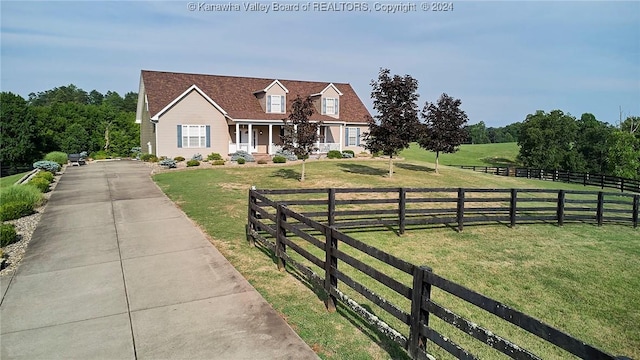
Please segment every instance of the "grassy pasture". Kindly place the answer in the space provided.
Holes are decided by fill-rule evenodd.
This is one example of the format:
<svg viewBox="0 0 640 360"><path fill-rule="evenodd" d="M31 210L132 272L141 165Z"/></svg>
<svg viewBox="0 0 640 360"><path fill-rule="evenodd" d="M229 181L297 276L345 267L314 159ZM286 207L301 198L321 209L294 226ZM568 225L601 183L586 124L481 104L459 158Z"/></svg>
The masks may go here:
<svg viewBox="0 0 640 360"><path fill-rule="evenodd" d="M498 224L487 226L468 226L462 234L445 227L409 231L400 238L391 231L350 233L353 237L414 263L428 265L437 273L514 307L612 353L640 358L640 331L637 326L640 320L640 238L637 231L628 226L608 225L599 228L588 224L568 224L561 228L552 224L520 225L513 229ZM305 281L294 280L295 274L277 272L274 262L263 249L248 247L243 233L246 220L247 189L252 185L263 188L390 187L449 187L586 189L580 185L501 177L444 167L436 175L429 163L413 161L398 162L392 178L383 177L387 170L385 161L362 160L310 161L307 166L308 180L304 183L297 182L300 166L228 167L208 170L174 171L156 175L154 180L195 221L211 236L212 241L231 262L286 319L305 341L315 349L322 359L375 359L406 358L403 352L341 305L335 314L326 313L322 302ZM490 329L550 358L562 358L562 354L545 344L531 339L511 326L496 326L495 320L479 314L440 293L434 292L436 301ZM408 303L368 278L342 266L353 277L406 309ZM446 335L466 345L471 341L451 327L432 321ZM372 304L361 301L377 315L402 329L400 325ZM497 353L482 348L478 353L482 358L497 358ZM371 262L388 274L395 274L383 264ZM410 277L398 274L398 279L410 285ZM363 260L365 256L354 251L353 256ZM321 252L312 251L322 259Z"/></svg>
<svg viewBox="0 0 640 360"><path fill-rule="evenodd" d="M440 164L449 165L465 165L488 166L508 166L517 165L516 160L519 150L517 143L511 143L481 144L467 144L461 145L458 151L452 154L440 154ZM401 152L400 156L404 158L408 161L420 161L424 162L435 163L435 153L421 149L415 142L411 147Z"/></svg>
<svg viewBox="0 0 640 360"><path fill-rule="evenodd" d="M11 186L17 181L21 179L28 172L23 172L25 173L21 173L8 176L0 178L0 188Z"/></svg>

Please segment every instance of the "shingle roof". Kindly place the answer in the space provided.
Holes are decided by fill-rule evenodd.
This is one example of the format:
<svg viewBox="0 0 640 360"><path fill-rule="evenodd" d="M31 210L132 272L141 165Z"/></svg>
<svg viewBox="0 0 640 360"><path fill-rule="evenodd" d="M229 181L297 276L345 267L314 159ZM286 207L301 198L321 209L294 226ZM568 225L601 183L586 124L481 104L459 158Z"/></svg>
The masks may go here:
<svg viewBox="0 0 640 360"><path fill-rule="evenodd" d="M277 114L265 113L254 93L263 89L270 85L275 79L195 74L153 71L143 70L141 74L147 97L148 105L151 116L156 115L169 104L191 87L195 85L226 111L232 119L280 120L288 114ZM366 122L366 117L370 114L349 83L333 83L343 94L340 99L339 121L354 122ZM289 90L287 97L287 109L289 109L293 100L299 95L303 97L318 93L328 86L329 82L316 82L278 79L280 83ZM315 113L310 120L336 121L335 118Z"/></svg>

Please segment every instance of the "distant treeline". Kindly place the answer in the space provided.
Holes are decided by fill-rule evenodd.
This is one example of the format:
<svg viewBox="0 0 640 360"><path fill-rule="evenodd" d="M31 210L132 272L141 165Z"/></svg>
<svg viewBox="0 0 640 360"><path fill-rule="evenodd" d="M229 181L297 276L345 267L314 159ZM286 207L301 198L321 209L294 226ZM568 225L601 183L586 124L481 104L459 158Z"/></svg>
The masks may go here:
<svg viewBox="0 0 640 360"><path fill-rule="evenodd" d="M3 166L19 167L29 165L51 151L62 151L68 153L77 153L85 151L96 156L128 156L132 147L139 146L139 125L135 123L135 115L138 93L130 92L121 97L117 92L108 91L105 95L95 90L87 92L73 85L68 85L41 92L29 94L28 99L9 92L0 92L0 117L1 121L0 142L0 160Z"/></svg>
<svg viewBox="0 0 640 360"><path fill-rule="evenodd" d="M467 125L465 128L468 134L467 139L465 143L470 144L505 143L512 142L517 142L519 138L519 133L522 123L518 122L502 127L487 127L482 120L478 123L473 125Z"/></svg>

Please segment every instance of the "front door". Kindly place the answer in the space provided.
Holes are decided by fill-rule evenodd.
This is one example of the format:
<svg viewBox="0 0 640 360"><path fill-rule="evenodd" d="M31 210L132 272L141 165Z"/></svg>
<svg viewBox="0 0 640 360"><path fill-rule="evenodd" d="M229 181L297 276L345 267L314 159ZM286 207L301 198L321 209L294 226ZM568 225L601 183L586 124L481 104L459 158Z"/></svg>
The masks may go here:
<svg viewBox="0 0 640 360"><path fill-rule="evenodd" d="M257 138L258 138L256 129L255 131L254 129L252 132L253 137L252 138L252 145L250 150L248 150L249 153L253 153L257 152ZM249 140L247 131L241 131L240 138L240 143L243 144L248 144ZM241 146L241 150L245 150L245 146Z"/></svg>

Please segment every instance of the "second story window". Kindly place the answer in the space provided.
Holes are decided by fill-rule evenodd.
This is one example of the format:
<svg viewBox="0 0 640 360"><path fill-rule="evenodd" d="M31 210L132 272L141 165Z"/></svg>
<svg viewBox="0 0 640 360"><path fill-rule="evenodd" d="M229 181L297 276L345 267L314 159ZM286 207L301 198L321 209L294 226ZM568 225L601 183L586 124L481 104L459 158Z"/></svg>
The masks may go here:
<svg viewBox="0 0 640 360"><path fill-rule="evenodd" d="M267 97L267 112L270 113L285 113L285 97L282 95L270 95L268 96Z"/></svg>
<svg viewBox="0 0 640 360"><path fill-rule="evenodd" d="M338 99L336 98L323 98L323 114L330 115L337 115L338 113Z"/></svg>

